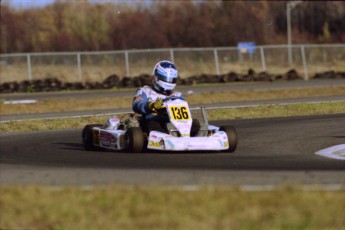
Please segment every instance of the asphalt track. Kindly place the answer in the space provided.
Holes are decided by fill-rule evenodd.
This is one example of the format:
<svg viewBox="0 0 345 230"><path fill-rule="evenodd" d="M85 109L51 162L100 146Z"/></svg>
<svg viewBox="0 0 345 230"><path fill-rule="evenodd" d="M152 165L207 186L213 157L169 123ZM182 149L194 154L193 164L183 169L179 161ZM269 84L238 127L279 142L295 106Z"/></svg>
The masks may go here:
<svg viewBox="0 0 345 230"><path fill-rule="evenodd" d="M85 151L81 143L81 130L47 131L42 131L27 133L0 134L1 153L0 158L0 185L16 185L35 184L59 186L68 185L77 185L84 186L116 184L177 185L207 185L211 184L260 186L293 184L317 186L345 186L345 161L337 160L315 155L316 151L332 146L345 143L345 114L280 118L244 119L210 122L215 125L230 124L236 128L239 136L239 143L236 152L231 154L216 152L187 152L181 153L153 152L149 151L139 154L132 154L121 152L99 151Z"/></svg>
<svg viewBox="0 0 345 230"><path fill-rule="evenodd" d="M147 152L139 154L131 154L122 152L96 151L85 151L81 143L81 130L45 131L32 133L8 134L1 134L0 185L32 184L55 185L85 185L125 184L182 185L217 184L228 185L279 185L286 184L321 185L345 185L345 161L330 159L315 155L316 151L335 145L345 143L345 113L336 115L242 120L212 122L216 125L223 124L231 124L236 127L239 137L238 149L232 154L216 152L197 152L189 153Z"/></svg>

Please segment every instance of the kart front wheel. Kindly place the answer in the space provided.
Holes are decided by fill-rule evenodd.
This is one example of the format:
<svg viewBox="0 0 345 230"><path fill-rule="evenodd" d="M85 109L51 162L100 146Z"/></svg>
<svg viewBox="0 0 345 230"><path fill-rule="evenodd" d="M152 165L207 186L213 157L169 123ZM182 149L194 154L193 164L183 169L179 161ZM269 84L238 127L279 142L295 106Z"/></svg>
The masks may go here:
<svg viewBox="0 0 345 230"><path fill-rule="evenodd" d="M144 137L142 129L139 127L130 127L132 128L128 128L125 134L125 146L127 151L134 153L139 153L143 151L144 145Z"/></svg>
<svg viewBox="0 0 345 230"><path fill-rule="evenodd" d="M223 150L226 152L230 152L231 153L235 151L237 146L237 134L235 128L231 126L224 126L220 127L220 130L225 132L227 134L229 146L227 150Z"/></svg>
<svg viewBox="0 0 345 230"><path fill-rule="evenodd" d="M93 145L93 136L92 129L95 127L102 127L102 125L100 124L93 124L89 125L86 125L83 130L82 133L82 141L85 149L88 150L97 150L98 148Z"/></svg>

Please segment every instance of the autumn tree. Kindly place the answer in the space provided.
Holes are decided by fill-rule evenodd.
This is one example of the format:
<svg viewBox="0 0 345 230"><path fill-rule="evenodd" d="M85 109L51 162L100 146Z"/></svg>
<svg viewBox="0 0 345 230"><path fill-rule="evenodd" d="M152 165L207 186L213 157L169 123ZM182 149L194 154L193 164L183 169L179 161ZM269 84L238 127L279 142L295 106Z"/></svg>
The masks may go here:
<svg viewBox="0 0 345 230"><path fill-rule="evenodd" d="M204 1L198 2L190 0L178 1L154 1L150 4L137 7L123 3L118 4L108 3L91 3L87 0L82 0L73 2L66 0L56 0L55 2L42 8L15 9L1 2L0 29L1 40L0 47L0 53L25 52L79 51L90 51L180 47L203 47L236 46L239 41L252 41L258 44L277 44L286 43L287 24L286 19L286 1ZM305 1L291 11L291 19L294 41L302 43L338 43L345 42L345 1Z"/></svg>

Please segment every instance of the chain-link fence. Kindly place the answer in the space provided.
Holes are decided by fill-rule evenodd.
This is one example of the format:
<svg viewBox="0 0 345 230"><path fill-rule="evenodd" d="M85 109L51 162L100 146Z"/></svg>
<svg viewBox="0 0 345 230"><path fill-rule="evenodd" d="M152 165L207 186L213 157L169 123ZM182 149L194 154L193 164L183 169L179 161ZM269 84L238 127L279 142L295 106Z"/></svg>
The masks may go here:
<svg viewBox="0 0 345 230"><path fill-rule="evenodd" d="M333 70L345 72L345 44L328 44L326 45L294 45L290 46L284 45L256 46L255 51L250 53L245 50L240 50L235 47L199 48L150 49L144 50L109 51L99 52L78 52L2 54L0 56L0 83L12 81L32 80L48 78L56 78L62 81L71 82L87 82L102 81L109 76L115 74L120 77L129 76L137 76L141 74L151 74L154 64L161 60L171 60L177 64L181 78L203 74L224 74L232 71L238 73L245 73L251 68L257 72L265 71L274 74L282 74L293 68L306 80L310 79L315 73ZM289 64L289 48L291 51L292 62Z"/></svg>

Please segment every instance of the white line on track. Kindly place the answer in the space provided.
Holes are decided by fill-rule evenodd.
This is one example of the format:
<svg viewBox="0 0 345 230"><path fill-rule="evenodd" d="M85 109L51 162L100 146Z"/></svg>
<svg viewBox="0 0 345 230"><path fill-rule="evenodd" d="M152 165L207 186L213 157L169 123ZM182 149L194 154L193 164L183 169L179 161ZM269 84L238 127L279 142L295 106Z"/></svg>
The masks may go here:
<svg viewBox="0 0 345 230"><path fill-rule="evenodd" d="M244 192L271 192L285 187L280 185L252 185L248 184L233 186L228 186L206 185L202 185L190 184L188 185L177 186L155 185L152 187L157 188L161 188L169 190L170 189L180 189L184 191L192 192L196 192L202 189L212 190L218 187L233 189L238 189ZM345 186L342 184L315 184L313 185L296 185L284 186L293 187L306 191L341 191L345 189ZM47 186L47 188L52 190L57 191L68 188L75 187L79 188L85 191L91 191L98 188L107 187L100 185L101 186L93 185L85 185L83 186ZM124 185L127 187L131 188L137 187L137 185L133 186L134 185ZM150 185L146 185L144 186L150 187ZM125 186L120 184L119 186Z"/></svg>
<svg viewBox="0 0 345 230"><path fill-rule="evenodd" d="M340 144L342 145L338 145L327 148L316 152L314 153L317 155L334 159L341 160L345 160L345 144Z"/></svg>
<svg viewBox="0 0 345 230"><path fill-rule="evenodd" d="M3 105L4 104L30 104L37 103L37 100L31 100L27 99L25 100L18 100L4 101Z"/></svg>

